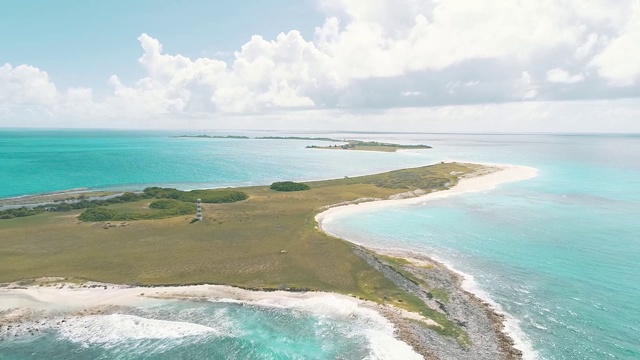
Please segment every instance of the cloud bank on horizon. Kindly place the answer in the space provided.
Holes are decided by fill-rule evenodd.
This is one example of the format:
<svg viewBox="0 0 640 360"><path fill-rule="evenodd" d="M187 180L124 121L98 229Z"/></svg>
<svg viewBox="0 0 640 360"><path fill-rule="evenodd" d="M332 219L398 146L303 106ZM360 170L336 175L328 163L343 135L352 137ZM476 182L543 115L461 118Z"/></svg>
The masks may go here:
<svg viewBox="0 0 640 360"><path fill-rule="evenodd" d="M164 52L161 40L144 33L138 37L143 52L138 61L146 76L128 84L115 74L108 79L110 90L106 96L96 96L90 87L60 89L44 70L25 64L0 66L0 125L18 126L23 124L85 126L93 119L98 126L176 126L186 119L194 119L202 126L215 126L209 120L223 117L251 119L247 124L260 124L260 119L307 117L320 121L330 115L329 128L339 128L336 117L355 124L367 123L363 114L373 114L381 118L409 119L412 127L422 120L459 121L463 128L479 118L481 128L501 115L537 127L539 131L552 130L608 130L601 124L611 117L612 130L639 131L640 112L640 0L527 0L515 1L493 0L318 0L318 9L326 15L326 20L315 28L312 38L305 39L297 29L281 33L274 40L255 35L235 52L232 62L205 57L193 58ZM447 130L441 123L434 129Z"/></svg>

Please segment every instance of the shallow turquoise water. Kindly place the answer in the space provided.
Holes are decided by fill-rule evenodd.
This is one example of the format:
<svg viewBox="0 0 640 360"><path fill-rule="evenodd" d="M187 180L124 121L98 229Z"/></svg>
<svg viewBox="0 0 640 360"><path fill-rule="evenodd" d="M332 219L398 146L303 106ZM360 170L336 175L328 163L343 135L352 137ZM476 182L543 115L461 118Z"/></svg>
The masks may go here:
<svg viewBox="0 0 640 360"><path fill-rule="evenodd" d="M209 139L175 139L168 133L96 131L32 131L12 130L0 132L0 197L82 188L140 189L153 183L188 188L269 183L276 180L317 179L357 175L426 164L444 159L512 163L540 168L540 177L507 185L485 193L469 194L419 205L358 214L340 218L329 224L331 231L370 245L418 250L434 256L473 276L478 290L486 292L503 310L517 319L524 338L540 358L557 359L640 358L640 207L640 136L480 135L324 134L320 136L373 139L434 145L434 150L401 152L396 154L307 150L305 141ZM141 351L150 358L202 356L216 358L333 358L342 353L347 358L361 358L370 351L364 337L341 336L354 330L353 324L334 317L321 317L284 310L235 308L231 305L188 305L186 310L170 308L150 314L142 309L135 316L205 324L220 311L234 314L231 329L242 329L237 337L190 337L180 340L161 338L139 342L124 338L115 348L103 342L73 341L53 331L30 338L18 338L0 342L0 358L55 358L60 352L78 354L76 358L101 357L135 358ZM326 329L325 338L313 331ZM81 332L74 339L84 339Z"/></svg>
<svg viewBox="0 0 640 360"><path fill-rule="evenodd" d="M0 198L7 197L80 188L110 188L139 190L150 184L163 184L186 189L201 187L261 184L283 179L290 180L323 179L393 169L397 167L422 165L425 161L420 156L355 152L344 153L304 148L311 143L306 141L170 138L180 132L139 132L72 130L62 131L36 131L10 130L0 132ZM322 141L310 144L323 145Z"/></svg>
<svg viewBox="0 0 640 360"><path fill-rule="evenodd" d="M451 156L458 158L530 165L541 169L539 178L504 185L495 190L439 200L426 204L359 213L338 218L326 226L330 231L373 246L413 249L433 255L465 273L472 274L479 290L483 290L508 313L520 321L520 328L539 357L549 359L601 359L605 358L640 359L640 201L640 137L539 136L503 137L486 137L479 152L478 137L460 137L457 144L449 144Z"/></svg>

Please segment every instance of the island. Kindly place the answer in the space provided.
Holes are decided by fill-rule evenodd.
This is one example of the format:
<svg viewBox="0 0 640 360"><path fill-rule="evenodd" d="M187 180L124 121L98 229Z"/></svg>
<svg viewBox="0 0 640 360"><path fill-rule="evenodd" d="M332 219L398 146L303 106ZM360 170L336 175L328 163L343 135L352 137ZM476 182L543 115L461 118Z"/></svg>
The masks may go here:
<svg viewBox="0 0 640 360"><path fill-rule="evenodd" d="M0 295L20 302L35 294L50 293L53 300L61 287L87 291L111 287L116 293L111 298L152 296L166 298L200 299L217 291L219 296L281 292L304 294L336 293L375 309L396 325L397 336L426 358L519 358L521 354L503 330L503 318L479 299L462 289L460 277L437 262L418 254L368 249L324 232L322 226L337 211L390 202L406 201L449 191L461 182L494 175L505 169L475 164L444 163L371 175L301 183L282 181L271 185L221 189L184 191L153 186L137 193L126 193L108 202L96 203L87 202L83 208L54 211L43 210L30 215L7 217L0 221ZM0 324L20 321L21 317L11 310L0 307ZM203 219L195 222L196 202L202 200ZM107 307L85 313L108 313L118 308ZM220 289L208 284L232 286L239 290ZM0 331L11 331L9 326L0 327Z"/></svg>
<svg viewBox="0 0 640 360"><path fill-rule="evenodd" d="M179 135L177 136L172 136L175 138L202 138L221 139L249 139L251 138L247 136L231 135Z"/></svg>
<svg viewBox="0 0 640 360"><path fill-rule="evenodd" d="M265 136L263 137L257 137L254 139L269 140L310 140L317 141L338 142L342 142L343 140L336 139L325 137L307 137L289 136L285 137L273 136Z"/></svg>
<svg viewBox="0 0 640 360"><path fill-rule="evenodd" d="M340 145L318 146L313 145L307 146L307 148L337 150L353 150L368 151L391 152L404 149L430 149L433 147L426 145L410 145L386 143L371 141L348 140L346 144Z"/></svg>
<svg viewBox="0 0 640 360"><path fill-rule="evenodd" d="M293 140L316 141L343 143L339 144L325 146L309 145L305 148L314 149L345 150L367 151L388 152L395 152L398 150L423 149L431 149L431 146L419 144L417 145L388 143L372 141L338 139L325 137L309 137L289 136L285 137L275 136L266 136L262 137L256 137L253 139L262 140ZM224 136L196 135L182 135L173 137L180 138L212 138L235 139L251 139L246 136L238 136L228 135Z"/></svg>

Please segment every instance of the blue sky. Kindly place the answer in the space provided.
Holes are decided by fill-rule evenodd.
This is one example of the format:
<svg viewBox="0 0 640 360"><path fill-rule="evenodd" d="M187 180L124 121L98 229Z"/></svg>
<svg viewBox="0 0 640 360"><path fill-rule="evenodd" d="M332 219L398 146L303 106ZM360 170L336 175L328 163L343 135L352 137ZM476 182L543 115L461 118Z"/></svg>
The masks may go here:
<svg viewBox="0 0 640 360"><path fill-rule="evenodd" d="M117 74L124 80L133 80L142 74L143 70L137 62L140 52L140 45L137 39L143 32L162 40L165 50L170 53L178 53L194 58L205 56L230 59L235 51L255 34L262 34L268 38L275 38L279 32L297 29L307 36L312 35L314 27L322 23L323 15L318 12L313 2L305 0L248 0L239 2L202 0L176 1L159 0L113 1L89 0L4 0L0 6L4 9L0 12L0 63L27 64L46 70L59 87L90 86L102 89L110 75Z"/></svg>
<svg viewBox="0 0 640 360"><path fill-rule="evenodd" d="M5 0L0 5L0 126L177 128L182 127L279 127L349 129L443 131L590 131L621 132L640 131L640 0L524 0L512 3L501 0L357 0L187 1Z"/></svg>

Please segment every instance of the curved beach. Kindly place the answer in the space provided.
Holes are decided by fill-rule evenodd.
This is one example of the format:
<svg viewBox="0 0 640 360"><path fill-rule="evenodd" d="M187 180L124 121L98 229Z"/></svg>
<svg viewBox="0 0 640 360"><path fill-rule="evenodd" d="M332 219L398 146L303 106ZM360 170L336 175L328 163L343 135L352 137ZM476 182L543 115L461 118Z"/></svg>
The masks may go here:
<svg viewBox="0 0 640 360"><path fill-rule="evenodd" d="M395 199L365 202L341 206L333 207L321 213L316 216L319 226L323 231L328 232L322 228L323 223L332 221L337 216L374 209L382 209L392 207L421 204L425 204L430 201L460 195L466 193L487 191L493 189L502 184L517 181L527 180L538 176L538 169L531 167L506 164L484 163L473 163L486 167L487 171L472 174L472 176L462 178L458 184L447 190L438 191L417 196L412 196L402 199ZM464 161L450 160L445 160L444 163L453 162L464 163ZM335 233L330 235L338 236Z"/></svg>
<svg viewBox="0 0 640 360"><path fill-rule="evenodd" d="M493 301L488 294L477 286L472 275L466 274L457 270L449 264L433 258L430 254L417 253L406 249L372 247L375 252L407 259L418 267L425 264L434 265L434 271L430 276L440 278L449 292L456 293L457 297L466 308L466 315L473 312L474 305L485 310L486 316L491 319L495 333L504 353L527 359L537 359L537 354L519 327L518 320L503 311L499 304ZM483 171L461 179L458 184L450 189L411 197L400 199L395 199L349 204L330 208L316 216L319 228L326 233L346 240L361 246L366 246L341 235L327 230L325 225L338 217L350 214L378 209L382 210L394 207L416 205L426 205L430 201L468 193L487 191L506 183L530 179L538 176L538 169L530 167L507 164L485 163L473 163L485 166ZM466 322L479 320L466 316ZM447 160L443 162L451 162L456 160Z"/></svg>

